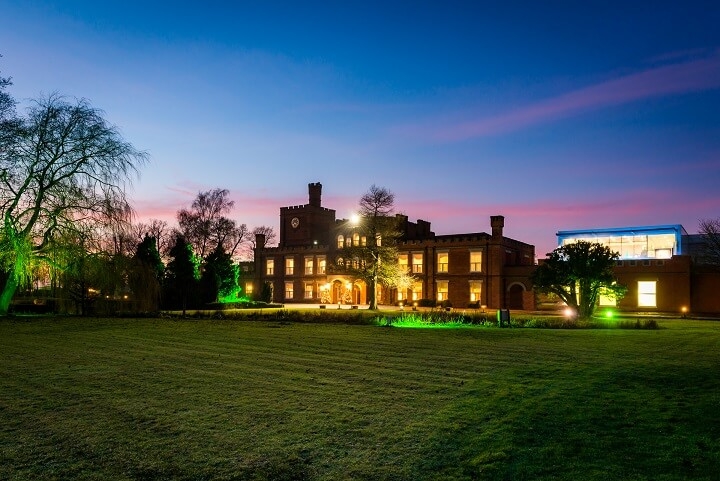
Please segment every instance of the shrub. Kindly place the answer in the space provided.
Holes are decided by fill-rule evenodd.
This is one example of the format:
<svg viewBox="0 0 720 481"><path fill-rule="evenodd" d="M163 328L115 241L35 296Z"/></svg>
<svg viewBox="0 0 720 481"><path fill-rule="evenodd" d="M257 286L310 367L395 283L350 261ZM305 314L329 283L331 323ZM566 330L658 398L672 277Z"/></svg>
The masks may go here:
<svg viewBox="0 0 720 481"><path fill-rule="evenodd" d="M659 325L655 319L651 319L643 320L637 319L633 322L632 320L620 321L617 325L618 328L623 329L659 329Z"/></svg>
<svg viewBox="0 0 720 481"><path fill-rule="evenodd" d="M420 299L418 302L418 306L421 307L427 307L432 308L436 307L436 301L433 299Z"/></svg>

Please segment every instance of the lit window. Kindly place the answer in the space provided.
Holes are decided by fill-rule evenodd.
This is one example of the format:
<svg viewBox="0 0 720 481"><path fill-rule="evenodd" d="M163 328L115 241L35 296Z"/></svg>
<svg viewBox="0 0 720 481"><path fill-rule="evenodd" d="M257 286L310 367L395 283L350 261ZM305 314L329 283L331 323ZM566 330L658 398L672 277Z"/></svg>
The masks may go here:
<svg viewBox="0 0 720 481"><path fill-rule="evenodd" d="M325 257L318 257L317 261L318 263L318 274L325 274L326 272L326 261Z"/></svg>
<svg viewBox="0 0 720 481"><path fill-rule="evenodd" d="M305 283L304 298L307 299L312 299L314 296L314 291L313 287L314 287L313 283Z"/></svg>
<svg viewBox="0 0 720 481"><path fill-rule="evenodd" d="M448 272L448 258L449 256L447 252L439 252L441 253L437 253L437 272L441 273L445 273Z"/></svg>
<svg viewBox="0 0 720 481"><path fill-rule="evenodd" d="M360 238L359 234L355 232L352 237L353 246L359 246L360 244Z"/></svg>
<svg viewBox="0 0 720 481"><path fill-rule="evenodd" d="M412 286L411 287L411 296L413 301L417 300L422 299L422 283L420 282L414 282Z"/></svg>
<svg viewBox="0 0 720 481"><path fill-rule="evenodd" d="M253 292L253 283L251 282L247 282L245 285L245 294L247 295L251 295Z"/></svg>
<svg viewBox="0 0 720 481"><path fill-rule="evenodd" d="M421 253L413 253L412 256L412 272L418 274L422 273L423 271L423 254Z"/></svg>
<svg viewBox="0 0 720 481"><path fill-rule="evenodd" d="M638 307L656 307L656 281L638 281Z"/></svg>
<svg viewBox="0 0 720 481"><path fill-rule="evenodd" d="M607 307L613 307L617 305L617 302L615 297L607 294L609 293L604 289L599 290L599 298L598 302L600 306Z"/></svg>
<svg viewBox="0 0 720 481"><path fill-rule="evenodd" d="M272 259L267 259L266 262L266 275L270 276L274 275L274 260Z"/></svg>
<svg viewBox="0 0 720 481"><path fill-rule="evenodd" d="M362 236L361 239L361 246L363 246L363 247L367 245L367 240L366 236Z"/></svg>
<svg viewBox="0 0 720 481"><path fill-rule="evenodd" d="M337 242L337 248L340 249L344 248L344 239L343 235L338 235Z"/></svg>
<svg viewBox="0 0 720 481"><path fill-rule="evenodd" d="M402 301L407 299L407 290L405 289L398 289L397 294L397 299L398 301Z"/></svg>
<svg viewBox="0 0 720 481"><path fill-rule="evenodd" d="M285 275L293 275L294 273L294 258L288 256L285 260Z"/></svg>
<svg viewBox="0 0 720 481"><path fill-rule="evenodd" d="M448 281L437 281L437 301L440 301L439 302L448 300Z"/></svg>
<svg viewBox="0 0 720 481"><path fill-rule="evenodd" d="M470 272L482 272L482 251L470 251Z"/></svg>
<svg viewBox="0 0 720 481"><path fill-rule="evenodd" d="M481 295L482 281L469 281L470 297L470 302L479 302L481 299Z"/></svg>
<svg viewBox="0 0 720 481"><path fill-rule="evenodd" d="M308 275L312 275L313 273L313 258L311 257L307 257L304 259L305 267L305 274Z"/></svg>
<svg viewBox="0 0 720 481"><path fill-rule="evenodd" d="M376 234L376 246L381 246L382 244L382 236L380 234Z"/></svg>
<svg viewBox="0 0 720 481"><path fill-rule="evenodd" d="M398 255L398 263L402 271L405 272L408 270L408 255L406 254L402 254Z"/></svg>
<svg viewBox="0 0 720 481"><path fill-rule="evenodd" d="M338 257L336 263L339 266L344 266L344 259L342 257Z"/></svg>
<svg viewBox="0 0 720 481"><path fill-rule="evenodd" d="M294 296L294 287L293 282L286 282L285 285L285 298L288 299L292 299Z"/></svg>

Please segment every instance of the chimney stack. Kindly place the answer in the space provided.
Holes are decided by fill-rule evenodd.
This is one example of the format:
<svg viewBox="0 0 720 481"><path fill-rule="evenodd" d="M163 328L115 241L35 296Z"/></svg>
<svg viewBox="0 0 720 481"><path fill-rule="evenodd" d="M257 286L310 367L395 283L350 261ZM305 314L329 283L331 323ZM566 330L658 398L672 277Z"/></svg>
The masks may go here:
<svg viewBox="0 0 720 481"><path fill-rule="evenodd" d="M504 216L500 215L490 217L492 232L492 237L502 237L503 233L504 223Z"/></svg>

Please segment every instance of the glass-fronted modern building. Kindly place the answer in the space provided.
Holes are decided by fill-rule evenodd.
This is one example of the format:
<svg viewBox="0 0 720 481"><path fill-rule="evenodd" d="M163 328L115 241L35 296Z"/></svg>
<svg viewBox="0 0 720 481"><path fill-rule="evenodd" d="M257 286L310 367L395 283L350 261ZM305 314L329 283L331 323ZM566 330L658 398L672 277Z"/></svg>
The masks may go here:
<svg viewBox="0 0 720 481"><path fill-rule="evenodd" d="M618 282L628 288L625 298L617 300L600 297L599 306L614 306L625 311L637 311L687 313L720 313L720 307L720 266L710 266L695 263L694 259L703 242L698 235L689 235L681 224L582 229L561 231L557 233L558 247L582 240L600 243L619 253L620 257L614 269Z"/></svg>
<svg viewBox="0 0 720 481"><path fill-rule="evenodd" d="M560 231L557 234L558 246L566 245L578 241L583 241L600 243L619 253L621 259L669 259L675 256L684 254L683 239L688 234L681 225L640 226L630 227Z"/></svg>

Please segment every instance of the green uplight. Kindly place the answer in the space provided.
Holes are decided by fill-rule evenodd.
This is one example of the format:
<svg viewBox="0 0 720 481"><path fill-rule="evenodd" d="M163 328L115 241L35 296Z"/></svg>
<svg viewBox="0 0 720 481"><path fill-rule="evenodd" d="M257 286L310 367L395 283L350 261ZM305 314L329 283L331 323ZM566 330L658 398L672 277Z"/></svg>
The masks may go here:
<svg viewBox="0 0 720 481"><path fill-rule="evenodd" d="M605 317L609 319L613 318L614 316L614 312L611 310L607 310L605 313Z"/></svg>
<svg viewBox="0 0 720 481"><path fill-rule="evenodd" d="M414 314L409 314L394 318L377 318L376 320L379 324L390 325L394 327L408 328L456 329L474 327L474 326L460 319L437 319L430 316L422 316Z"/></svg>

